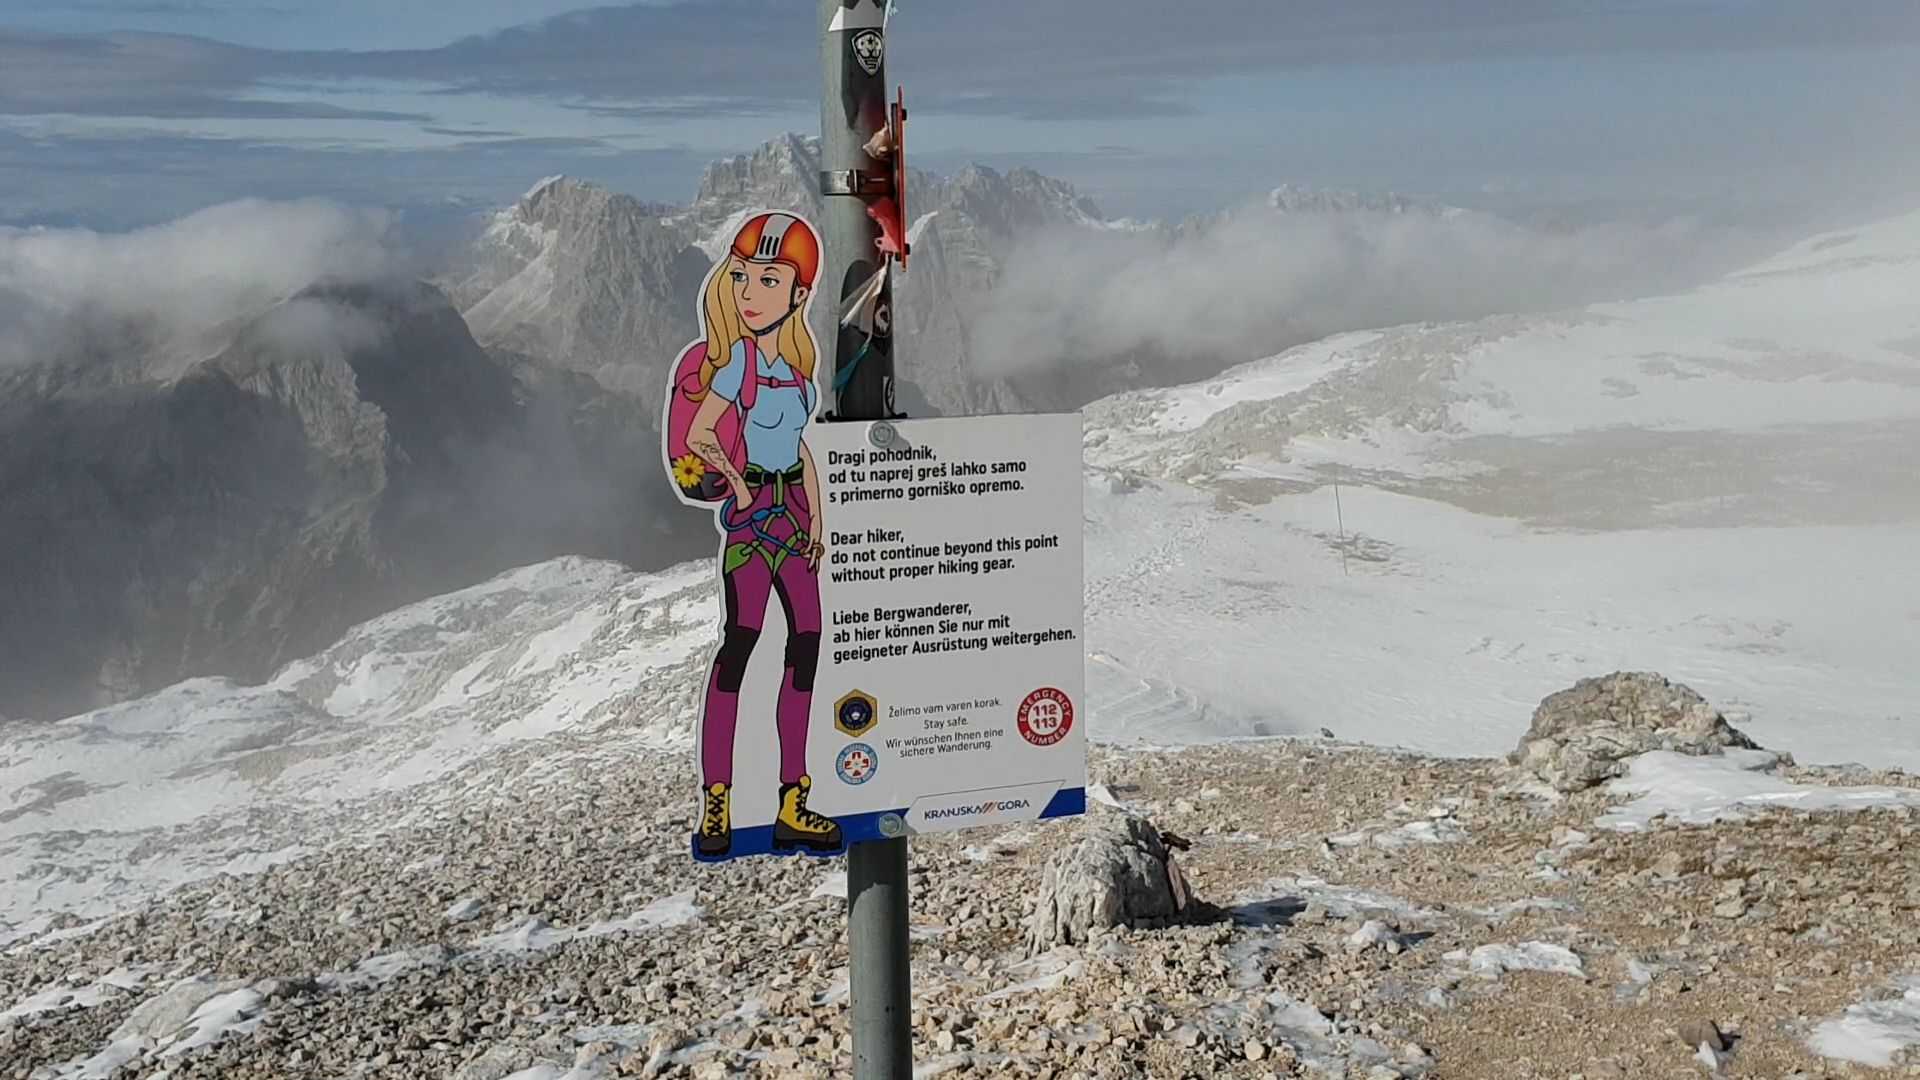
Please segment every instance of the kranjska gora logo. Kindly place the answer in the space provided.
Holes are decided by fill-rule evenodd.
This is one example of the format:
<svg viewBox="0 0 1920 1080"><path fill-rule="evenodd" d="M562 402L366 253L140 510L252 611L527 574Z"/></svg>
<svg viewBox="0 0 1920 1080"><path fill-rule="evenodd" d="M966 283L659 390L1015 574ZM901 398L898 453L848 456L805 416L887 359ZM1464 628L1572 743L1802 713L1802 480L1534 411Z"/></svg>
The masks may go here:
<svg viewBox="0 0 1920 1080"><path fill-rule="evenodd" d="M926 811L924 816L930 820L962 818L1029 809L1032 805L1027 799L1002 799L1000 800L989 800L976 804L933 809Z"/></svg>

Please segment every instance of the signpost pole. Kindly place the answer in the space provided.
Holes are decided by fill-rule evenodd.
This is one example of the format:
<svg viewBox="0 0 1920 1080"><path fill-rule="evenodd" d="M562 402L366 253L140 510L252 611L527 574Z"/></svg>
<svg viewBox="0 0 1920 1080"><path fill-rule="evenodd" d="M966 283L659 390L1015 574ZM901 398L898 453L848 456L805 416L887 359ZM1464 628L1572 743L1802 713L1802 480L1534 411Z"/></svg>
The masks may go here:
<svg viewBox="0 0 1920 1080"><path fill-rule="evenodd" d="M885 261L876 245L882 229L866 212L868 194L890 173L889 163L870 158L864 147L888 121L884 58L885 0L819 0L823 69L821 162L824 202L822 234L833 265L843 266L838 299L843 301L870 280ZM909 1080L911 1073L911 992L909 959L907 839L900 837L851 844L848 854L849 941L854 1075L858 1080ZM876 302L883 315L875 333L839 323L840 302L829 306L836 326L830 420L879 422L893 418L894 405L889 275Z"/></svg>

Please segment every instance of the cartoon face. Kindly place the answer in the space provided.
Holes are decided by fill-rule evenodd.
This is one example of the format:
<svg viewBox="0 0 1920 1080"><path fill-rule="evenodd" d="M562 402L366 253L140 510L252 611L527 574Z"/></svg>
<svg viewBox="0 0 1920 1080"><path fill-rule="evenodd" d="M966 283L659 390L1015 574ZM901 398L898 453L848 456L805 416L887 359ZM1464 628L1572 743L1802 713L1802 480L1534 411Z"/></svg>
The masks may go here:
<svg viewBox="0 0 1920 1080"><path fill-rule="evenodd" d="M794 284L798 273L786 264L749 262L734 257L729 268L736 305L747 328L755 334L763 333L803 302L808 292L807 287Z"/></svg>

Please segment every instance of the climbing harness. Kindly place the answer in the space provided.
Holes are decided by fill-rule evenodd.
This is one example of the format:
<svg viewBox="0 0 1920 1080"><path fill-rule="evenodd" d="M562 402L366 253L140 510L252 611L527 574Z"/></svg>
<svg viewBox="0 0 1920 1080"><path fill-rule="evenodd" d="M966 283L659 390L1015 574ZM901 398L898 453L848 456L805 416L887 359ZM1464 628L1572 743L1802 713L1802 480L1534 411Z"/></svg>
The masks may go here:
<svg viewBox="0 0 1920 1080"><path fill-rule="evenodd" d="M805 557L813 541L800 526L786 502L788 485L804 479L804 466L798 465L784 472L773 473L750 464L742 475L749 485L762 488L770 479L774 486L773 504L767 507L756 509L737 521L733 514L738 504L730 493L720 507L720 517L730 533L749 527L757 540L768 547L764 557L772 561L777 551L795 557ZM793 527L793 535L784 541L767 532L771 522L785 517Z"/></svg>

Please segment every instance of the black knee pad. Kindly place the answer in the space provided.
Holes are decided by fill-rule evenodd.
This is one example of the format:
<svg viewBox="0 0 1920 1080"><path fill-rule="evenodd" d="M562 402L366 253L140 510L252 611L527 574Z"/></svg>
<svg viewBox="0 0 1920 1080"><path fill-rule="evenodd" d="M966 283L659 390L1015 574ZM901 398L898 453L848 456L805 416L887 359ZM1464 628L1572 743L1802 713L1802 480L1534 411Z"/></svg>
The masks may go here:
<svg viewBox="0 0 1920 1080"><path fill-rule="evenodd" d="M744 627L727 627L715 661L716 682L719 690L729 693L738 693L742 685L750 657L760 635L760 630Z"/></svg>
<svg viewBox="0 0 1920 1080"><path fill-rule="evenodd" d="M785 656L785 666L793 672L793 682L796 690L811 692L813 688L819 657L821 634L817 632L789 634Z"/></svg>

